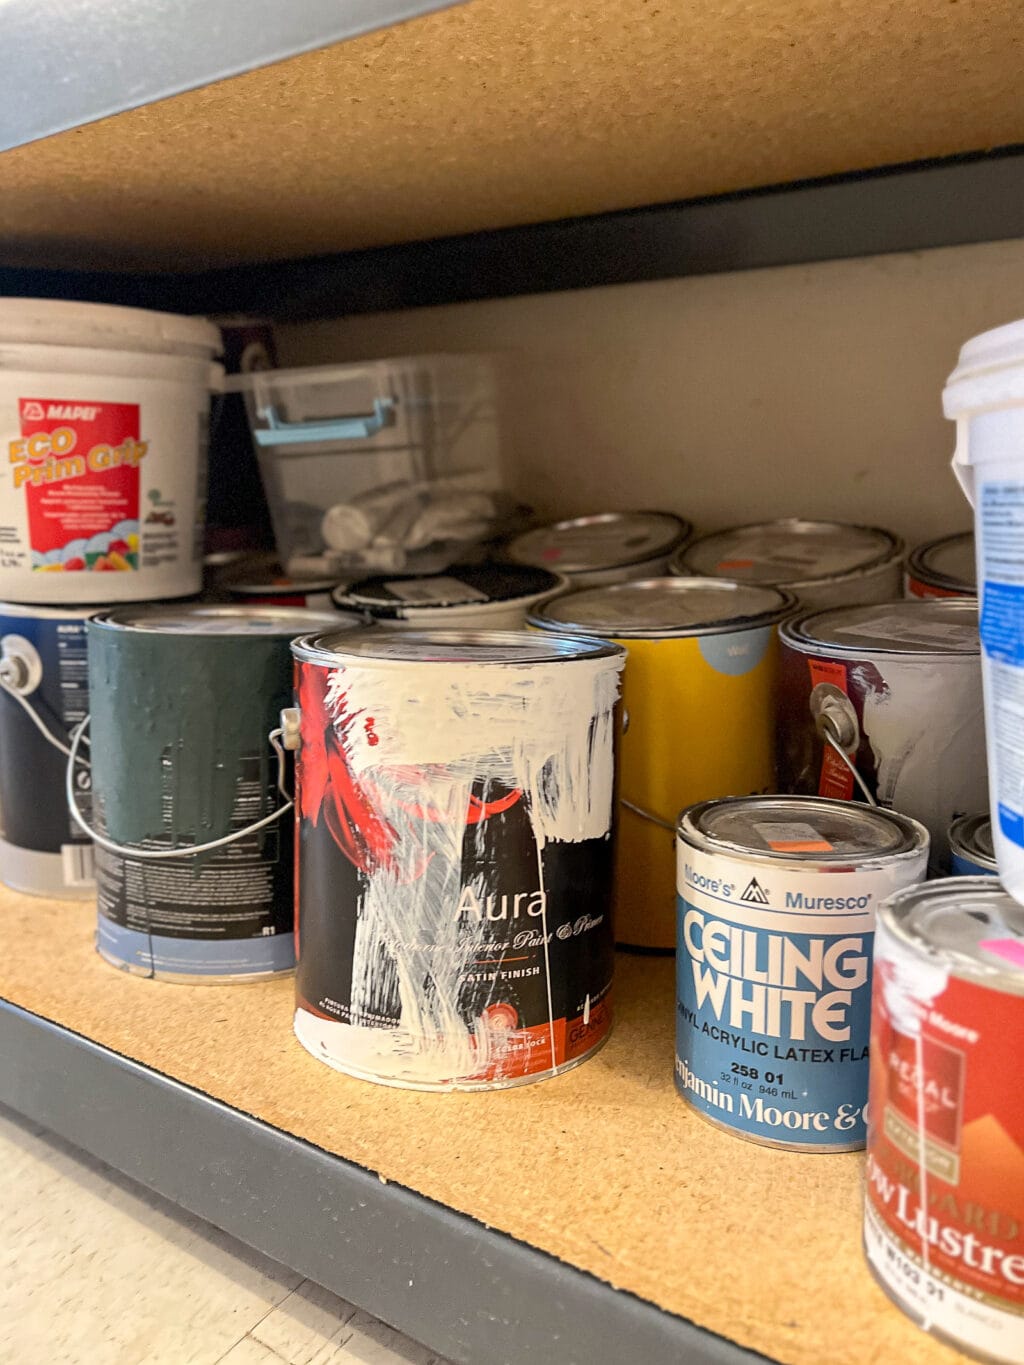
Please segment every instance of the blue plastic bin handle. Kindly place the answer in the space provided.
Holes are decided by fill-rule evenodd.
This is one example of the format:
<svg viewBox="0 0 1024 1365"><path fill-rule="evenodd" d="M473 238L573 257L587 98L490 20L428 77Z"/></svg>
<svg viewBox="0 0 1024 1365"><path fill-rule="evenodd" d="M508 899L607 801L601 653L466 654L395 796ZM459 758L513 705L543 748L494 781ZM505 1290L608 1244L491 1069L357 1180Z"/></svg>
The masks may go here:
<svg viewBox="0 0 1024 1365"><path fill-rule="evenodd" d="M366 439L395 423L395 399L391 397L374 399L372 413L332 419L290 423L280 419L274 406L270 406L262 413L268 425L254 430L255 441L261 446L293 445L298 443Z"/></svg>

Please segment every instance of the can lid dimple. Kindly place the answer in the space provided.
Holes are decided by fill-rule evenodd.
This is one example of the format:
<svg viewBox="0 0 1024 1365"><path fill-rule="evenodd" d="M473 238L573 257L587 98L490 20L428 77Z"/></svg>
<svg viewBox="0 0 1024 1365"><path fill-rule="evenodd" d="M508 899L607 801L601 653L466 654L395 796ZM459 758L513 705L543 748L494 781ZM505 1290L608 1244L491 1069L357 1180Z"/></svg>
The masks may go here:
<svg viewBox="0 0 1024 1365"><path fill-rule="evenodd" d="M625 638L688 636L767 626L781 619L793 605L793 599L778 589L728 581L724 579L664 577L638 580L576 591L546 603L529 618L530 623L545 630L567 630Z"/></svg>
<svg viewBox="0 0 1024 1365"><path fill-rule="evenodd" d="M93 618L95 627L122 631L182 635L229 636L240 635L267 635L289 638L315 630L328 628L337 633L364 625L358 618L335 612L323 612L295 606L196 603L170 607L149 606L120 608L103 612Z"/></svg>
<svg viewBox="0 0 1024 1365"><path fill-rule="evenodd" d="M525 532L508 542L506 553L517 563L549 567L568 574L626 567L668 554L691 532L690 524L672 514L661 512L628 511L596 514L563 520Z"/></svg>
<svg viewBox="0 0 1024 1365"><path fill-rule="evenodd" d="M897 892L879 907L879 924L926 961L940 966L954 975L972 980L1024 997L1024 908L1011 898L996 878L983 875L975 877L954 877L932 881Z"/></svg>
<svg viewBox="0 0 1024 1365"><path fill-rule="evenodd" d="M831 608L788 621L781 632L784 643L799 650L825 648L830 655L859 657L866 653L944 656L977 656L980 652L977 599L961 598L914 598L877 604Z"/></svg>
<svg viewBox="0 0 1024 1365"><path fill-rule="evenodd" d="M887 810L828 798L773 795L713 799L683 810L677 827L682 841L702 850L778 861L835 864L859 863L928 850L928 835L924 827L913 819Z"/></svg>

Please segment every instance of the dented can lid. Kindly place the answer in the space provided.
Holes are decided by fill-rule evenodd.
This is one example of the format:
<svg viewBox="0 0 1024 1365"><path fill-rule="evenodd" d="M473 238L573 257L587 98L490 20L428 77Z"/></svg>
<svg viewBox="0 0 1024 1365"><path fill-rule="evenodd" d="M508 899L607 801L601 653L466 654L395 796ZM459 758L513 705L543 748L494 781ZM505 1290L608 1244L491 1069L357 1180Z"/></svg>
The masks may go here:
<svg viewBox="0 0 1024 1365"><path fill-rule="evenodd" d="M814 864L854 864L858 869L875 861L927 854L929 833L919 822L896 812L850 802L811 796L759 795L702 801L682 811L677 828L682 841L707 853L720 853L753 859Z"/></svg>
<svg viewBox="0 0 1024 1365"><path fill-rule="evenodd" d="M670 554L693 530L689 523L671 513L661 512L629 511L594 514L563 520L525 532L508 542L505 553L517 563L541 566L569 575L627 567Z"/></svg>
<svg viewBox="0 0 1024 1365"><path fill-rule="evenodd" d="M910 578L928 586L944 591L966 595L974 595L977 583L974 534L969 531L925 542L914 549L908 559L908 573Z"/></svg>
<svg viewBox="0 0 1024 1365"><path fill-rule="evenodd" d="M972 980L1012 994L1024 996L1024 908L1011 898L996 878L983 876L944 878L907 888L889 897L878 910L878 924L921 961L957 977Z"/></svg>
<svg viewBox="0 0 1024 1365"><path fill-rule="evenodd" d="M826 609L796 618L783 625L780 636L785 644L803 653L823 649L831 656L860 658L867 654L926 656L977 656L980 652L977 599L964 597L907 599L884 603Z"/></svg>
<svg viewBox="0 0 1024 1365"><path fill-rule="evenodd" d="M487 562L478 564L452 566L444 574L402 577L394 574L367 578L335 590L332 599L342 609L365 612L376 619L406 619L410 613L456 607L512 602L522 599L534 600L565 588L566 580L560 575L546 569L529 566Z"/></svg>
<svg viewBox="0 0 1024 1365"><path fill-rule="evenodd" d="M225 636L246 635L265 635L289 638L314 630L329 628L338 633L364 625L358 618L335 612L322 612L296 606L197 603L177 606L122 607L93 616L91 625L110 630L185 635Z"/></svg>
<svg viewBox="0 0 1024 1365"><path fill-rule="evenodd" d="M682 576L696 574L794 588L824 583L886 565L903 556L903 541L883 528L844 523L791 518L730 528L701 537L672 558L671 571Z"/></svg>
<svg viewBox="0 0 1024 1365"><path fill-rule="evenodd" d="M717 579L665 577L637 580L571 592L546 603L528 618L531 625L544 630L561 630L626 638L690 636L765 627L782 619L793 607L793 598L781 590Z"/></svg>
<svg viewBox="0 0 1024 1365"><path fill-rule="evenodd" d="M626 654L623 648L603 639L574 635L550 635L524 631L457 630L390 631L371 628L350 634L332 631L309 634L292 642L292 653L301 661L336 667L357 663L386 665L452 663L526 665L563 662L567 660L618 660L620 668Z"/></svg>

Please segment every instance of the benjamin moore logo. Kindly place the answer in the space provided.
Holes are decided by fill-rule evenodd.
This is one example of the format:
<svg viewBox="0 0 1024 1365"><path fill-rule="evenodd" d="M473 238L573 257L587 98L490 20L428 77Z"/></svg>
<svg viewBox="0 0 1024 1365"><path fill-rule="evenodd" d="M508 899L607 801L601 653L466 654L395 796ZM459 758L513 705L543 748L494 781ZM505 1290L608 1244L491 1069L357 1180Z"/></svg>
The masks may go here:
<svg viewBox="0 0 1024 1365"><path fill-rule="evenodd" d="M769 895L759 883L756 878L752 878L742 894L740 900L748 902L763 905L769 905Z"/></svg>

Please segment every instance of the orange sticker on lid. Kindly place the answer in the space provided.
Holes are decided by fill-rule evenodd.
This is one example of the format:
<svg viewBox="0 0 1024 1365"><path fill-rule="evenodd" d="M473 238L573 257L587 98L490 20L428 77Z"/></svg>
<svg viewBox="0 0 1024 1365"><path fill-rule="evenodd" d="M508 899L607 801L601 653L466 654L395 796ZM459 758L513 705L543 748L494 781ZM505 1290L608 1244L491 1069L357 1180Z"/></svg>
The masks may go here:
<svg viewBox="0 0 1024 1365"><path fill-rule="evenodd" d="M754 566L754 560L748 558L746 559L728 559L719 561L716 567L717 570L749 569Z"/></svg>
<svg viewBox="0 0 1024 1365"><path fill-rule="evenodd" d="M834 845L824 838L819 831L809 824L798 822L756 823L755 828L768 847L774 851L791 853L806 852L834 852Z"/></svg>

